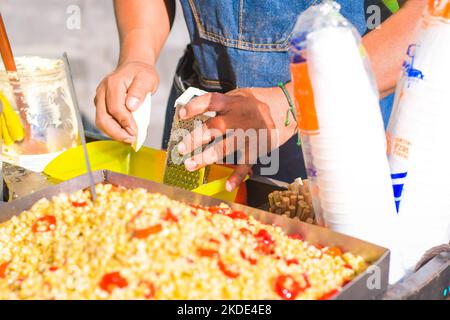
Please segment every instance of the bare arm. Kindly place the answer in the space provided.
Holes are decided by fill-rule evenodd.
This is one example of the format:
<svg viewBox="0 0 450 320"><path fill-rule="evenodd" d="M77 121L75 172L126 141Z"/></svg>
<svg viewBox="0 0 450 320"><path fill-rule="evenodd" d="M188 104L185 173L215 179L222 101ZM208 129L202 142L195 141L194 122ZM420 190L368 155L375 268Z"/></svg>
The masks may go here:
<svg viewBox="0 0 450 320"><path fill-rule="evenodd" d="M105 77L98 87L95 100L96 108L96 125L114 139L128 143L132 143L135 139L137 128L131 112L139 108L148 93L153 93L157 90L159 79L155 66L156 61L167 38L173 21L175 11L174 0L114 0L117 24L120 38L120 54L118 68Z"/></svg>
<svg viewBox="0 0 450 320"><path fill-rule="evenodd" d="M167 38L173 21L175 10L174 0L115 0L114 4L118 29L120 38L120 45L121 49L120 54L119 64L128 61L139 61L151 64L155 63L163 45Z"/></svg>
<svg viewBox="0 0 450 320"><path fill-rule="evenodd" d="M372 31L363 38L363 43L368 52L372 67L374 71L381 97L385 97L394 91L400 72L403 60L408 46L413 38L415 29L420 18L427 3L427 0L408 0L405 4L398 12L381 24L380 28Z"/></svg>

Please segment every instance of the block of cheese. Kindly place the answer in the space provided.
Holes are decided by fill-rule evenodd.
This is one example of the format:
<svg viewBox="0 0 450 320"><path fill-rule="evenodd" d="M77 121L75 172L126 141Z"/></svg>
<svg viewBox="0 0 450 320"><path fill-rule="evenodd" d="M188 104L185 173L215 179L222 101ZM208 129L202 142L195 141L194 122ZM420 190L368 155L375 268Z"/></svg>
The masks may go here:
<svg viewBox="0 0 450 320"><path fill-rule="evenodd" d="M137 133L136 138L132 145L133 149L137 152L142 146L146 140L148 128L150 123L151 113L151 94L149 93L146 97L144 101L138 109L132 113L132 114L137 126Z"/></svg>

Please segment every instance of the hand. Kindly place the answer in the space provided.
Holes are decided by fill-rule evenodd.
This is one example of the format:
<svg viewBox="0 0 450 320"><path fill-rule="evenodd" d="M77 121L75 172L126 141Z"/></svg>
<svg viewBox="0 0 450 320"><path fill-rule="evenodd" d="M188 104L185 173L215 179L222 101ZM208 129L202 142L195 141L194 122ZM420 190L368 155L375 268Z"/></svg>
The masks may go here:
<svg viewBox="0 0 450 320"><path fill-rule="evenodd" d="M279 88L246 88L234 90L226 94L212 93L197 97L179 111L180 119L187 119L204 113L208 111L215 111L218 115L206 121L202 126L196 128L179 143L178 150L182 155L189 154L198 148L213 141L215 142L203 151L185 160L185 165L188 170L192 171L213 163L220 161L226 156L234 153L239 150L242 155L238 161L238 165L227 183L227 190L231 191L242 182L252 165L256 163L257 158L268 153L288 140L295 132L296 126L295 121L291 121L290 125L286 127L284 123L288 106L285 96ZM251 138L251 131L255 133L256 139Z"/></svg>
<svg viewBox="0 0 450 320"><path fill-rule="evenodd" d="M132 115L132 111L135 111L142 103L149 92L153 93L156 91L159 81L158 75L154 66L141 62L124 62L113 72L104 79L99 85L96 92L96 96L94 101L96 106L96 125L113 139L131 144L134 142L137 131L137 127Z"/></svg>

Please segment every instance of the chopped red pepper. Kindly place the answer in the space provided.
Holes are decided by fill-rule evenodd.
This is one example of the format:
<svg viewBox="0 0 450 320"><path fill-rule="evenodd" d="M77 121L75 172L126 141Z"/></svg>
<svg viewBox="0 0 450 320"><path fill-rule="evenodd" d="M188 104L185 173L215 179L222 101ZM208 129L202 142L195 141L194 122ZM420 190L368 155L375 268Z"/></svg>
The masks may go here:
<svg viewBox="0 0 450 320"><path fill-rule="evenodd" d="M53 230L56 225L56 217L52 215L46 215L36 220L32 227L32 232L35 233L47 232Z"/></svg>
<svg viewBox="0 0 450 320"><path fill-rule="evenodd" d="M201 257L208 257L210 258L215 257L219 255L218 251L214 249L198 248L197 249L197 254Z"/></svg>
<svg viewBox="0 0 450 320"><path fill-rule="evenodd" d="M276 278L275 283L275 291L282 299L287 300L294 300L299 294L305 290L305 288L302 288L300 284L290 275L280 275Z"/></svg>
<svg viewBox="0 0 450 320"><path fill-rule="evenodd" d="M56 266L51 266L50 268L49 266L49 271L54 272L58 270L59 268Z"/></svg>
<svg viewBox="0 0 450 320"><path fill-rule="evenodd" d="M179 221L177 216L173 214L172 210L169 208L168 207L166 214L164 218L164 220L173 222L177 222Z"/></svg>
<svg viewBox="0 0 450 320"><path fill-rule="evenodd" d="M225 277L226 276L232 279L233 279L237 278L240 274L240 272L236 270L237 271L231 270L230 270L229 266L226 266L220 259L218 262L219 269L224 273Z"/></svg>
<svg viewBox="0 0 450 320"><path fill-rule="evenodd" d="M248 255L241 249L240 252L241 257L245 260L246 260L252 265L256 265L257 261L256 259L251 257Z"/></svg>
<svg viewBox="0 0 450 320"><path fill-rule="evenodd" d="M334 289L332 290L327 293L326 293L319 298L318 300L328 300L330 299L338 293L338 290L336 289Z"/></svg>
<svg viewBox="0 0 450 320"><path fill-rule="evenodd" d="M292 234L287 236L291 239L300 240L304 240L303 236L302 236L298 234Z"/></svg>
<svg viewBox="0 0 450 320"><path fill-rule="evenodd" d="M153 283L149 281L145 280L144 280L139 283L140 286L144 286L146 291L145 290L144 297L146 299L153 299L155 294L155 287Z"/></svg>
<svg viewBox="0 0 450 320"><path fill-rule="evenodd" d="M133 232L132 236L139 239L147 238L149 236L158 233L162 231L162 226L161 224L158 224L142 229L135 229Z"/></svg>
<svg viewBox="0 0 450 320"><path fill-rule="evenodd" d="M124 288L128 286L128 283L126 279L121 276L119 272L113 272L107 274L103 276L99 284L99 285L101 289L110 293L116 288Z"/></svg>
<svg viewBox="0 0 450 320"><path fill-rule="evenodd" d="M216 239L212 238L211 237L208 241L212 243L220 244L220 241Z"/></svg>
<svg viewBox="0 0 450 320"><path fill-rule="evenodd" d="M83 207L87 206L87 202L85 201L73 201L72 204L72 206L77 207Z"/></svg>
<svg viewBox="0 0 450 320"><path fill-rule="evenodd" d="M335 257L341 256L342 254L342 252L340 248L336 247L330 247L332 248L328 248L325 252L325 254Z"/></svg>
<svg viewBox="0 0 450 320"><path fill-rule="evenodd" d="M234 211L226 215L229 217L233 219L238 219L247 220L248 218L247 214L243 213L245 212L239 211Z"/></svg>
<svg viewBox="0 0 450 320"><path fill-rule="evenodd" d="M9 267L10 262L5 262L1 264L0 265L0 279L5 278L6 276L6 272L8 265Z"/></svg>

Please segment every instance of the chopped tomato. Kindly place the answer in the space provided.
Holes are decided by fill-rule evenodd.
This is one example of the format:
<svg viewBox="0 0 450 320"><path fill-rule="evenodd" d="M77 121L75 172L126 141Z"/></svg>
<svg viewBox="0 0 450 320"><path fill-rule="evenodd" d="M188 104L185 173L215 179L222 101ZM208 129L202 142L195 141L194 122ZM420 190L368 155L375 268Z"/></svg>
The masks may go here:
<svg viewBox="0 0 450 320"><path fill-rule="evenodd" d="M197 216L197 212L194 210L190 210L191 215L196 216Z"/></svg>
<svg viewBox="0 0 450 320"><path fill-rule="evenodd" d="M208 207L207 209L210 213L217 214L225 214L229 209L221 207Z"/></svg>
<svg viewBox="0 0 450 320"><path fill-rule="evenodd" d="M328 248L325 252L325 254L335 257L341 256L342 254L342 252L340 248L336 247L332 247Z"/></svg>
<svg viewBox="0 0 450 320"><path fill-rule="evenodd" d="M169 208L168 207L166 214L164 218L164 220L173 222L177 222L179 221L177 216L173 214L172 210Z"/></svg>
<svg viewBox="0 0 450 320"><path fill-rule="evenodd" d="M249 229L245 228L240 228L240 232L243 234L252 234L252 233Z"/></svg>
<svg viewBox="0 0 450 320"><path fill-rule="evenodd" d="M258 232L255 236L258 240L270 243L273 243L274 241L271 236L269 232L267 230L263 229L262 229L258 231Z"/></svg>
<svg viewBox="0 0 450 320"><path fill-rule="evenodd" d="M244 220L248 219L247 213L246 215L244 212L240 211L232 211L231 213L227 214L227 216L233 219L240 219Z"/></svg>
<svg viewBox="0 0 450 320"><path fill-rule="evenodd" d="M47 232L53 230L56 225L56 217L52 215L46 215L36 220L34 224L32 226L32 232L35 233Z"/></svg>
<svg viewBox="0 0 450 320"><path fill-rule="evenodd" d="M220 244L220 241L216 239L212 238L211 239L210 237L209 242L213 243Z"/></svg>
<svg viewBox="0 0 450 320"><path fill-rule="evenodd" d="M124 288L128 286L128 283L126 279L121 276L119 272L113 272L107 274L103 276L99 284L99 285L101 289L110 293L116 288Z"/></svg>
<svg viewBox="0 0 450 320"><path fill-rule="evenodd" d="M289 265L294 264L298 265L299 263L298 259L292 258L294 259L288 259L287 258L286 263L289 267Z"/></svg>
<svg viewBox="0 0 450 320"><path fill-rule="evenodd" d="M302 288L300 284L290 275L280 275L276 278L275 283L275 292L284 300L294 300L299 294L305 290L305 288Z"/></svg>
<svg viewBox="0 0 450 320"><path fill-rule="evenodd" d="M241 257L245 260L246 260L252 265L256 265L257 261L256 259L251 257L248 255L241 249L240 252Z"/></svg>
<svg viewBox="0 0 450 320"><path fill-rule="evenodd" d="M214 249L198 248L197 249L197 254L201 257L208 257L210 258L215 257L219 255L218 251Z"/></svg>
<svg viewBox="0 0 450 320"><path fill-rule="evenodd" d="M274 246L275 242L272 238L269 232L263 229L262 229L258 231L259 232L255 235L255 239L256 237L258 243L257 244L256 250L261 253L266 255L273 254L275 250L274 251Z"/></svg>
<svg viewBox="0 0 450 320"><path fill-rule="evenodd" d="M349 264L345 264L344 267L345 268L353 270L353 267Z"/></svg>
<svg viewBox="0 0 450 320"><path fill-rule="evenodd" d="M87 206L87 202L85 201L73 201L72 204L72 206L77 207L83 207Z"/></svg>
<svg viewBox="0 0 450 320"><path fill-rule="evenodd" d="M345 279L343 282L342 287L343 287L352 281L350 280L352 279Z"/></svg>
<svg viewBox="0 0 450 320"><path fill-rule="evenodd" d="M142 229L135 229L133 232L132 236L139 239L147 238L149 236L158 233L162 231L162 226L161 224L158 224Z"/></svg>
<svg viewBox="0 0 450 320"><path fill-rule="evenodd" d="M226 276L232 279L233 279L237 278L240 274L240 272L236 270L231 270L230 266L226 266L220 259L218 262L219 269L223 272L223 274Z"/></svg>
<svg viewBox="0 0 450 320"><path fill-rule="evenodd" d="M155 287L153 283L149 281L145 280L142 280L139 285L145 287L145 291L144 296L145 299L153 299L155 294Z"/></svg>
<svg viewBox="0 0 450 320"><path fill-rule="evenodd" d="M231 238L231 236L230 235L226 233L222 233L223 237L227 240L230 240Z"/></svg>
<svg viewBox="0 0 450 320"><path fill-rule="evenodd" d="M338 293L338 290L336 289L334 289L332 290L327 293L326 293L319 298L318 300L328 300L330 299Z"/></svg>
<svg viewBox="0 0 450 320"><path fill-rule="evenodd" d="M292 234L287 236L291 239L300 240L304 240L304 239L301 235L297 234Z"/></svg>
<svg viewBox="0 0 450 320"><path fill-rule="evenodd" d="M313 245L316 249L321 250L325 247L319 244L313 244Z"/></svg>
<svg viewBox="0 0 450 320"><path fill-rule="evenodd" d="M1 264L0 265L0 279L5 278L6 276L6 272L8 265L9 267L10 262L5 262Z"/></svg>
<svg viewBox="0 0 450 320"><path fill-rule="evenodd" d="M191 207L195 209L203 209L203 210L206 208L200 205L192 204L190 204L190 208Z"/></svg>
<svg viewBox="0 0 450 320"><path fill-rule="evenodd" d="M49 266L49 271L54 272L58 270L59 268L56 266L51 266L50 268Z"/></svg>

